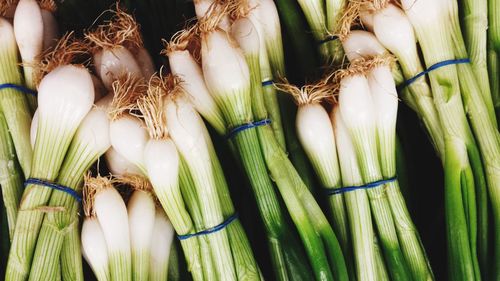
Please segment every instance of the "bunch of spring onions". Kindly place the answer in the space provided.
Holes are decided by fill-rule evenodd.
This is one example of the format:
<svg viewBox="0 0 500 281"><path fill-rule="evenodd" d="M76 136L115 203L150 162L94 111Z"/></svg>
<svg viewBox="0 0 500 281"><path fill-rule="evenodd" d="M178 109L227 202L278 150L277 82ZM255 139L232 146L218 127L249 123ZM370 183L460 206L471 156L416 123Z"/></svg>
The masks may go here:
<svg viewBox="0 0 500 281"><path fill-rule="evenodd" d="M445 185L448 250L450 273L452 279L459 280L498 279L497 263L500 257L499 250L499 194L500 140L491 91L485 74L486 62L486 31L484 22L486 18L485 4L468 1L462 1L461 14L464 19L464 36L460 28L458 2L453 0L440 1L401 1L401 8L386 1L367 2L365 7L375 35L379 42L398 57L405 80L412 82L404 84L403 98L417 113L424 122L443 164L445 172ZM425 68L433 70L427 74L413 78ZM490 231L494 233L495 240L490 241ZM490 262L490 255L494 257L494 261ZM423 53L423 58L419 57L419 52ZM490 215L488 204L492 206ZM436 63L442 67L435 68Z"/></svg>
<svg viewBox="0 0 500 281"><path fill-rule="evenodd" d="M82 253L98 280L167 280L168 273L169 257L174 234L170 221L161 208L157 207L150 183L142 176L127 174L114 180L104 177L85 177L84 199L83 205L85 216L82 227L81 239ZM121 195L113 185L117 183L126 184L133 190L126 205Z"/></svg>
<svg viewBox="0 0 500 281"><path fill-rule="evenodd" d="M349 67L336 73L338 87L328 76L316 84L298 88L285 83L278 86L293 95L299 107L296 124L300 139L313 165L325 192L329 198L329 206L332 216L333 227L339 237L352 279L365 280L431 280L433 276L417 232L410 218L396 178L396 136L395 129L398 97L391 71L392 58L386 55L354 60ZM338 88L338 96L330 115L321 102L326 98L331 98L335 88Z"/></svg>
<svg viewBox="0 0 500 281"><path fill-rule="evenodd" d="M75 278L82 274L80 249L78 235L78 200L84 173L109 146L108 127L105 116L98 110L91 110L94 99L94 87L89 71L79 61L83 52L81 43L68 35L63 38L52 52L47 55L37 69L37 77L43 77L38 86L38 117L35 124L34 149L33 160L25 190L21 201L7 266L6 280L53 279L62 274L66 278ZM52 188L53 183L65 188Z"/></svg>
<svg viewBox="0 0 500 281"><path fill-rule="evenodd" d="M343 255L336 237L326 218L287 156L272 125L273 120L264 101L267 83L262 84L262 52L268 52L266 44L262 44L260 40L266 40L265 29L260 21L265 22L257 12L259 6L253 6L245 2L226 6L212 6L195 27L180 33L168 44L166 52L172 69L183 80L182 84L192 99L208 98L213 100L213 109L203 112L221 112L225 125L225 136L229 138L230 144L249 178L266 231L271 259L276 279L285 280L292 278L312 278L330 280L346 280L348 276ZM291 217L303 245L296 240L296 233L286 220L287 215ZM187 60L191 60L191 68L187 70L180 67ZM279 67L282 60L278 54L274 66ZM184 58L176 59L175 55L184 51ZM201 55L201 66L196 61L197 53ZM230 14L230 23L229 28L224 19ZM283 199L286 209L282 208L278 202ZM210 123L216 116L204 117ZM273 180L278 188L276 193ZM205 96L199 97L201 91ZM264 0L258 5L264 5Z"/></svg>
<svg viewBox="0 0 500 281"><path fill-rule="evenodd" d="M148 177L159 200L179 237L190 270L195 281L214 278L218 280L237 280L247 278L253 280L260 280L260 273L248 241L232 204L224 176L206 128L200 117L186 98L182 89L171 74L163 78L156 76L151 78L149 87L144 88L141 79L130 75L113 83L114 96L109 109L111 122L110 137L112 145L118 154L137 167L140 172ZM141 118L131 115L135 109L139 109Z"/></svg>

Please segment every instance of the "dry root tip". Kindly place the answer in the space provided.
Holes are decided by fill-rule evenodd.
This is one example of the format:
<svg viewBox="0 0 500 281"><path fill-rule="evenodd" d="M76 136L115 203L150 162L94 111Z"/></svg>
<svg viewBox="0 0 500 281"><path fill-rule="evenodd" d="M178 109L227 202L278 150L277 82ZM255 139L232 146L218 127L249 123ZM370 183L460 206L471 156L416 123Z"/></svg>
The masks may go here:
<svg viewBox="0 0 500 281"><path fill-rule="evenodd" d="M166 117L163 108L163 102L167 92L167 88L166 81L159 75L155 75L151 77L146 95L145 95L138 99L137 106L141 114L141 116L144 120L150 137L157 140L168 138L168 131L166 125Z"/></svg>
<svg viewBox="0 0 500 281"><path fill-rule="evenodd" d="M356 1L350 1L345 9L344 13L339 21L339 32L337 35L341 41L345 40L350 33L352 28L360 24L359 17L361 6L362 1L354 0Z"/></svg>
<svg viewBox="0 0 500 281"><path fill-rule="evenodd" d="M86 217L95 217L94 205L94 201L96 194L105 189L109 188L113 188L113 185L111 179L107 177L103 177L99 176L93 177L89 171L88 173L84 175L83 201L83 207L84 213Z"/></svg>
<svg viewBox="0 0 500 281"><path fill-rule="evenodd" d="M132 51L136 50L144 46L140 30L140 26L132 16L120 8L119 3L116 3L116 11L110 11L114 14L111 19L103 24L98 26L94 31L88 32L84 35L93 45L94 49L112 48L118 45L121 45Z"/></svg>
<svg viewBox="0 0 500 281"><path fill-rule="evenodd" d="M18 0L0 0L0 16L2 17L6 17L10 18L13 17L13 13L15 9L15 6L17 6Z"/></svg>
<svg viewBox="0 0 500 281"><path fill-rule="evenodd" d="M230 15L231 8L234 6L233 1L225 1L217 0L213 2L213 3L202 18L199 19L198 26L198 30L202 33L207 33L218 29L218 26L225 16Z"/></svg>
<svg viewBox="0 0 500 281"><path fill-rule="evenodd" d="M341 80L347 77L358 75L365 75L369 72L374 68L379 66L386 65L390 67L396 62L396 58L391 54L388 53L386 54L369 57L356 59L349 64L347 68L337 70L324 79L328 79L332 85L332 89L335 96L338 92L340 85Z"/></svg>
<svg viewBox="0 0 500 281"><path fill-rule="evenodd" d="M276 83L275 86L277 88L281 91L291 94L294 98L295 102L300 106L301 105L314 104L319 103L328 98L332 96L333 92L333 85L328 77L321 80L314 84L305 85L300 88L294 85L290 84L286 81L286 79L284 83Z"/></svg>
<svg viewBox="0 0 500 281"><path fill-rule="evenodd" d="M359 7L360 11L364 12L373 13L380 10L385 8L390 4L390 0L356 0L356 2L359 2Z"/></svg>
<svg viewBox="0 0 500 281"><path fill-rule="evenodd" d="M247 17L251 11L252 10L256 8L256 6L251 6L248 0L232 0L234 1L229 1L228 13L231 19L234 21L238 19Z"/></svg>
<svg viewBox="0 0 500 281"><path fill-rule="evenodd" d="M111 120L115 120L121 117L124 113L129 113L136 108L136 104L138 99L146 93L147 89L147 85L144 78L133 75L131 73L127 73L122 75L116 80L112 83L112 87L114 95L113 99L110 105L109 112L109 116Z"/></svg>
<svg viewBox="0 0 500 281"><path fill-rule="evenodd" d="M35 65L35 83L38 85L42 78L48 73L59 66L71 64L86 64L89 60L88 54L89 46L82 40L75 37L73 32L71 32L66 34L60 39L55 47L46 51L42 56L37 65Z"/></svg>
<svg viewBox="0 0 500 281"><path fill-rule="evenodd" d="M115 182L121 184L127 185L133 189L134 190L139 190L144 191L149 193L153 193L153 189L151 184L147 178L143 176L134 174L125 174L115 178Z"/></svg>
<svg viewBox="0 0 500 281"><path fill-rule="evenodd" d="M57 6L54 0L39 0L39 5L41 9L46 10L52 13L55 13L57 9Z"/></svg>
<svg viewBox="0 0 500 281"><path fill-rule="evenodd" d="M198 35L198 27L197 23L192 25L187 27L175 33L172 37L170 41L162 40L163 44L164 44L164 48L161 52L162 55L168 56L169 53L176 51L180 51L189 50L191 54L195 54L200 55L201 44L200 39Z"/></svg>

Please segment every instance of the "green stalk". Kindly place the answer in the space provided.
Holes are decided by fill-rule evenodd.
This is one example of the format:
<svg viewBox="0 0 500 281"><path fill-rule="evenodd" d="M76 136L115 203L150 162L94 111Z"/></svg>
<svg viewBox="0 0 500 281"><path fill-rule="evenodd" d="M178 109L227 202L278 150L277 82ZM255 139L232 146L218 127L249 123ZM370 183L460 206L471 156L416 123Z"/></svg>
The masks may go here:
<svg viewBox="0 0 500 281"><path fill-rule="evenodd" d="M46 213L38 238L31 267L30 280L50 280L56 275L59 270L56 265L58 263L66 233L68 233L73 224L78 224L78 218L79 202L75 198L64 192L55 192L51 195L48 207L57 210L58 206L64 209L57 211L51 211ZM83 183L83 177L90 167L100 156L105 151L96 151L93 146L88 146L85 141L76 140L70 147L61 168L57 182L61 185L71 188L80 193ZM77 280L83 280L83 271L70 274L66 276L73 276ZM62 271L68 273L79 268L64 268L63 266ZM76 251L80 254L80 246Z"/></svg>
<svg viewBox="0 0 500 281"><path fill-rule="evenodd" d="M296 239L295 233L289 225L284 214L281 209L280 203L268 173L260 145L256 130L251 129L240 132L232 140L234 146L239 153L236 158L240 159L243 167L249 180L259 208L260 215L266 229L272 263L276 279L281 280L299 280L302 278L308 278L310 270L307 263L304 263L305 258L300 245ZM221 109L228 123L229 128L233 128L252 120L252 116L250 98L250 89L245 89L243 92L231 92L231 98L225 98L219 93L213 93L216 102ZM260 71L258 56L254 56L256 63L256 69ZM261 88L261 81L259 76L259 79L255 79Z"/></svg>
<svg viewBox="0 0 500 281"><path fill-rule="evenodd" d="M254 257L249 241L238 218L227 226L233 257L235 263L238 280L260 280L259 272L259 268ZM235 211L223 170L211 141L209 143L209 150L212 161L212 165L219 194L219 198L221 205L225 221L236 212Z"/></svg>
<svg viewBox="0 0 500 281"><path fill-rule="evenodd" d="M462 64L457 66L462 97L467 110L469 120L480 150L481 154L476 151L469 152L474 175L477 198L479 227L479 250L480 260L484 262L481 266L486 267L488 256L489 247L486 241L488 241L488 209L486 185L483 178L477 179L476 175L481 167L473 162L479 162L482 158L490 195L493 208L500 208L500 201L497 200L500 189L500 135L491 96L483 96L476 94L482 91L480 79L474 76L473 69L469 64ZM457 3L449 0L448 5L449 15L451 20L448 23L453 39L452 46L456 56L466 56L467 52L465 46L458 22L458 10ZM500 259L500 246L495 245L495 254L497 263ZM495 236L499 233L500 225L495 225L496 232ZM494 221L500 220L495 217ZM500 274L495 277L500 278Z"/></svg>
<svg viewBox="0 0 500 281"><path fill-rule="evenodd" d="M392 181L385 185L388 203L389 203L394 223L400 243L402 251L413 280L429 280L434 278L424 250L422 246L418 232L415 227L410 216L404 199L401 193L398 181ZM391 116L392 120L387 119L381 115L376 122L377 126L377 143L379 156L379 161L383 178L388 179L396 176L396 121L397 115ZM394 110L397 110L397 104L394 104ZM384 109L375 109L378 110L386 110ZM392 91L388 89L385 91ZM384 93L389 94L389 92Z"/></svg>
<svg viewBox="0 0 500 281"><path fill-rule="evenodd" d="M29 274L32 260L36 244L44 216L47 209L45 206L49 201L52 189L45 187L31 184L26 186L20 206L18 219L7 266L6 280L26 280ZM29 177L43 179L49 181L54 181L57 176L65 155L77 126L73 126L69 128L63 128L68 124L50 124L40 118L37 134L37 140L35 145L33 166ZM30 226L28 229L25 228L26 224Z"/></svg>
<svg viewBox="0 0 500 281"><path fill-rule="evenodd" d="M196 232L204 230L204 225L202 212L198 204L199 200L193 178L184 159L181 156L180 163L180 184L183 196L194 223L195 229ZM213 260L208 239L205 237L201 236L197 238L189 238L192 239L198 239L200 244L202 268L205 280L217 280L217 274Z"/></svg>
<svg viewBox="0 0 500 281"><path fill-rule="evenodd" d="M203 218L203 229L207 229L221 224L224 220L218 196L217 187L215 182L215 178L211 164L192 157L187 158L186 155L183 155L187 167L191 174L198 198L198 202ZM217 271L218 280L231 280L236 279L236 274L229 241L228 230L224 229L204 236L200 239L207 239L211 250L213 262ZM200 147L198 150L202 151L207 148Z"/></svg>
<svg viewBox="0 0 500 281"><path fill-rule="evenodd" d="M150 277L150 281L165 281L163 280L180 281L181 279L181 270L182 272L179 254L179 251L175 242L173 240L168 260L168 264L164 264L159 267L153 268L149 271L151 272Z"/></svg>
<svg viewBox="0 0 500 281"><path fill-rule="evenodd" d="M403 91L402 98L409 105L408 99L412 99L415 103L415 107L414 109L424 125L438 156L442 159L444 158L444 143L443 134L440 121L434 102L431 90L425 78L426 77L421 77L411 84ZM418 57L408 58L402 55L398 55L398 59L400 63L405 79L410 79L419 73L423 71L423 68Z"/></svg>
<svg viewBox="0 0 500 281"><path fill-rule="evenodd" d="M325 0L326 8L326 26L330 34L338 34L340 29L340 21L344 13L344 10L347 5L348 1L344 0ZM338 39L336 39L323 44L326 44L329 50L330 61L335 65L341 65L343 61L345 55L343 49L341 41Z"/></svg>
<svg viewBox="0 0 500 281"><path fill-rule="evenodd" d="M288 95L280 94L278 97L282 111L282 115L284 126L285 136L287 147L288 156L294 167L310 191L314 193L314 189L316 184L311 165L302 146L301 146L297 136L295 125L294 127L297 111L296 106Z"/></svg>
<svg viewBox="0 0 500 281"><path fill-rule="evenodd" d="M326 23L326 16L325 5L324 1L316 0L299 0L298 2L301 7L307 21L310 27L312 34L314 38L318 43L324 40L329 36ZM328 62L330 59L330 50L327 44L319 44L319 53L321 57L324 62Z"/></svg>
<svg viewBox="0 0 500 281"><path fill-rule="evenodd" d="M6 122L2 112L0 110L0 184L2 192L3 201L3 205L5 208L8 225L9 238L12 240L14 234L14 230L18 213L18 208L23 190L23 179L22 172L17 161L15 151L14 145L10 136Z"/></svg>
<svg viewBox="0 0 500 281"><path fill-rule="evenodd" d="M497 120L500 120L500 81L498 73L500 73L500 59L499 52L493 48L491 43L489 43L488 58L488 66L489 72L488 70L492 99L494 104ZM491 28L487 29L490 30Z"/></svg>
<svg viewBox="0 0 500 281"><path fill-rule="evenodd" d="M294 125L294 121L296 117L296 107L288 95L278 95L278 101L281 112L281 118L286 146L282 146L283 149L288 152L291 161L305 183L309 190L313 190L314 184L314 178L311 172L310 166L304 151L301 146L296 134L296 129ZM279 33L274 36L266 36L266 48L274 79L286 76L286 72L284 54L281 33ZM265 98L267 94L271 87L275 91L277 91L274 86L268 85L263 87ZM275 133L278 141L282 144L280 136ZM303 33L302 31L297 33Z"/></svg>
<svg viewBox="0 0 500 281"><path fill-rule="evenodd" d="M334 277L339 280L344 280L348 279L347 270L340 246L336 237L326 218L314 198L305 185L284 152L280 147L268 125L257 129L262 150L266 164L281 193L282 197L297 228L308 253L315 275L319 279L322 274L330 274L335 273L330 278ZM265 119L267 114L265 109L264 100L262 96L262 87L259 81L259 73L258 62L254 55L248 53L246 58L251 74L252 105L254 117L260 120ZM324 243L325 250L314 248L320 245ZM310 231L311 227L316 233ZM336 268L332 272L331 268Z"/></svg>
<svg viewBox="0 0 500 281"><path fill-rule="evenodd" d="M474 266L474 257L475 253L471 252L468 234L468 227L466 218L467 212L464 208L463 204L465 200L463 197L461 188L471 188L466 185L473 184L472 175L471 171L467 162L467 157L465 145L459 140L450 139L446 139L445 170L445 201L447 225L448 250L450 279L455 280L480 280L480 276L477 275Z"/></svg>
<svg viewBox="0 0 500 281"><path fill-rule="evenodd" d="M184 204L183 194L181 194L181 189L184 190L185 177L182 172L183 170L181 165L179 176L179 185L169 186L157 186L153 184L153 187L158 198L162 206L169 218L177 234L184 234L193 233L196 231L190 216ZM179 243L181 243L187 263L188 269L192 274L194 280L197 281L204 280L203 268L201 260L200 245L198 239L194 238L183 240Z"/></svg>
<svg viewBox="0 0 500 281"><path fill-rule="evenodd" d="M378 231L381 244L391 278L397 280L410 280L411 278L398 239L394 220L391 211L388 196L383 187L379 187L371 188L366 191L369 198L371 207ZM366 127L352 127L348 128L357 157L362 177L364 184L375 182L382 179L383 175L379 165L379 160L378 151L375 138L376 134L375 128ZM345 124L349 127L349 122Z"/></svg>
<svg viewBox="0 0 500 281"><path fill-rule="evenodd" d="M298 62L299 67L295 70L299 71L298 77L307 77L316 72L317 60L313 46L309 37L310 36L306 31L306 24L303 19L303 16L300 11L300 8L296 2L291 0L277 0L275 1L280 17L280 22L283 24L285 32L289 35L290 44L296 55L295 57ZM276 64L272 63L274 62L272 53L269 53L270 60L272 66ZM273 73L277 73L275 69ZM279 72L284 74L286 72Z"/></svg>
<svg viewBox="0 0 500 281"><path fill-rule="evenodd" d="M498 11L500 8L500 0L488 0L488 58L488 62L491 87L491 92L494 105L496 113L497 119L500 118L500 80L499 76L500 70L500 17ZM498 237L497 233L495 236Z"/></svg>
<svg viewBox="0 0 500 281"><path fill-rule="evenodd" d="M496 189L491 185L496 183L490 180L498 176L498 172L494 173L492 169L500 157L498 142L498 137L494 137L496 130L492 128L492 121L482 102L476 99L482 100L481 96L473 94L479 92L471 66L465 64L454 66L449 66L435 70L429 74L435 102L441 120L445 138L460 138L466 145L468 156L468 162L473 174L474 184L469 186L475 186L476 191L467 189L468 193L478 192L480 215L486 204L480 199L484 198L484 176L480 159L473 136L465 115L464 104L467 105L469 114L476 112L470 120L476 133L480 133L475 126L481 126L480 136L476 134L482 152L483 162L486 168L486 174L491 192ZM454 31L447 21L443 21L426 26L414 25L423 51L427 66L455 57L457 51L455 47L459 36L450 31ZM476 242L476 234L468 237L471 246L473 266L477 265ZM476 227L477 217L469 217L467 222L471 233ZM476 214L475 210L468 209L467 214ZM480 230L485 222L480 216ZM483 116L476 115L480 107ZM495 155L499 156L494 160L490 157ZM474 93L469 87L476 87ZM483 150L487 144L490 150ZM473 208L473 204L467 204L468 207ZM457 68L461 74L459 79ZM450 151L453 148L445 148ZM462 46L457 48L466 49ZM461 98L465 99L463 104Z"/></svg>
<svg viewBox="0 0 500 281"><path fill-rule="evenodd" d="M75 217L72 224L67 228L66 233L64 237L63 245L61 251L60 260L62 275L62 280L83 280L83 276L81 274L83 271L81 248L80 230L79 219ZM109 272L103 272L104 276L109 276ZM101 280L107 280L105 279L98 279Z"/></svg>
<svg viewBox="0 0 500 281"><path fill-rule="evenodd" d="M3 113L13 141L19 163L25 176L30 175L30 170L32 165L33 155L33 151L30 142L31 112L27 99L26 94L17 90L8 88L0 90L0 106ZM0 84L9 83L17 85L22 85L22 79L18 65L19 65L16 41L15 42L12 26L4 19L0 17L0 27L2 35L0 42L0 75Z"/></svg>
<svg viewBox="0 0 500 281"><path fill-rule="evenodd" d="M464 1L460 1L460 18L462 21L463 34L468 55L471 61L471 65L483 99L489 106L493 106L492 101L488 76L487 59L487 40L488 18L488 0L466 0Z"/></svg>
<svg viewBox="0 0 500 281"><path fill-rule="evenodd" d="M378 280L390 280L389 275L387 271L388 270L384 260L384 257L382 253L382 249L380 249L379 242L376 236L373 237L373 241L375 252L375 257L376 271L378 278Z"/></svg>

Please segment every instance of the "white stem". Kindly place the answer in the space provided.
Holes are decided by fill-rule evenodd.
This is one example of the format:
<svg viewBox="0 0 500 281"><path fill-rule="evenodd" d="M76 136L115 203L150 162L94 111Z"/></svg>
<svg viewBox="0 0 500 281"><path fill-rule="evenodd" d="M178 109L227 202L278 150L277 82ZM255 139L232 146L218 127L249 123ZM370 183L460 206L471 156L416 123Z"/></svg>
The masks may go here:
<svg viewBox="0 0 500 281"><path fill-rule="evenodd" d="M105 281L110 280L110 274L108 266L108 261L107 246L103 231L97 219L88 217L84 219L82 226L81 238L82 246L82 254L85 259L92 269L99 281Z"/></svg>
<svg viewBox="0 0 500 281"><path fill-rule="evenodd" d="M174 235L174 231L173 227L168 218L165 214L162 209L157 208L154 225L152 238L151 249L150 274L151 281L159 281L166 280L168 273L168 266L171 249L173 242Z"/></svg>
<svg viewBox="0 0 500 281"><path fill-rule="evenodd" d="M327 112L320 104L307 104L299 107L296 118L296 125L298 137L302 145L321 181L323 187L337 187L340 183L340 172L338 166L335 138L332 125Z"/></svg>
<svg viewBox="0 0 500 281"><path fill-rule="evenodd" d="M108 90L112 89L112 83L120 77L121 75L129 73L139 77L143 77L142 71L133 54L123 46L114 46L116 47L103 49L94 54L94 63L96 70L104 85Z"/></svg>
<svg viewBox="0 0 500 281"><path fill-rule="evenodd" d="M141 171L137 167L137 166L133 164L124 157L117 152L113 147L110 147L105 154L105 159L107 166L109 170L112 175L117 176L128 174L141 174Z"/></svg>
<svg viewBox="0 0 500 281"><path fill-rule="evenodd" d="M130 239L128 219L127 208L120 194L114 187L111 187L100 190L95 194L94 203L94 207L95 213L103 232L106 241L108 256L109 254L111 276L112 280L122 280L119 278L130 278L132 272L123 272L123 269L130 270L131 266L131 260ZM113 276L113 274L126 274L129 276Z"/></svg>
<svg viewBox="0 0 500 281"><path fill-rule="evenodd" d="M342 45L345 51L347 58L351 61L364 57L369 56L374 56L384 54L388 51L384 48L373 34L367 31L358 30L354 30L342 41Z"/></svg>
<svg viewBox="0 0 500 281"><path fill-rule="evenodd" d="M151 241L155 222L155 203L152 194L148 192L140 190L133 191L133 193L128 202L127 208L130 231L130 236L132 259L132 266L133 276L143 279L147 279L149 274Z"/></svg>
<svg viewBox="0 0 500 281"><path fill-rule="evenodd" d="M169 64L173 74L179 77L182 81L182 85L184 89L189 95L191 101L198 112L215 128L223 134L224 134L226 126L223 116L206 86L201 68L191 55L187 49L182 51L173 51L168 53Z"/></svg>
<svg viewBox="0 0 500 281"><path fill-rule="evenodd" d="M417 40L412 26L408 18L402 10L392 4L378 11L373 15L374 27L374 33L382 45L398 57L402 57L408 60L414 61L415 58L418 58L417 45Z"/></svg>
<svg viewBox="0 0 500 281"><path fill-rule="evenodd" d="M34 88L33 66L37 59L43 51L43 47L44 27L41 10L36 0L20 0L17 5L17 6L13 21L14 25L14 31L17 43L24 67L25 79L30 88Z"/></svg>
<svg viewBox="0 0 500 281"><path fill-rule="evenodd" d="M110 138L113 148L130 162L136 165L139 169L145 173L143 154L145 146L149 138L148 134L143 123L139 119L128 114L125 114L118 119L111 121L110 130Z"/></svg>

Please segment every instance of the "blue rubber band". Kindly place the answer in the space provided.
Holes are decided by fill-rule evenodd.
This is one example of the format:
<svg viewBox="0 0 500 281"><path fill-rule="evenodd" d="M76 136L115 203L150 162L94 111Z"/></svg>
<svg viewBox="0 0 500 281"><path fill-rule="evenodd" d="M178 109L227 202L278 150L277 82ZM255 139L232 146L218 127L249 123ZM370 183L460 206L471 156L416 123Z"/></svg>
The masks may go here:
<svg viewBox="0 0 500 281"><path fill-rule="evenodd" d="M263 87L273 85L274 83L274 81L272 80L266 80L262 82L262 85Z"/></svg>
<svg viewBox="0 0 500 281"><path fill-rule="evenodd" d="M37 95L37 92L33 90L27 88L23 86L10 83L3 83L5 84L0 84L0 90L7 89L14 89L23 93L29 94L35 96Z"/></svg>
<svg viewBox="0 0 500 281"><path fill-rule="evenodd" d="M328 195L333 195L340 194L357 190L374 188L394 181L398 178L395 175L394 177L373 182L364 185L343 187L335 189L325 189L325 193Z"/></svg>
<svg viewBox="0 0 500 281"><path fill-rule="evenodd" d="M182 241L190 238L199 236L206 235L217 232L223 229L229 225L232 222L238 218L238 214L236 213L230 217L226 220L220 224L214 227L195 233L191 234L179 235L177 235L178 239Z"/></svg>
<svg viewBox="0 0 500 281"><path fill-rule="evenodd" d="M64 192L76 199L79 202L83 201L82 200L81 196L73 189L69 187L64 186L50 182L39 179L33 178L29 178L24 182L24 186L26 186L30 184L41 186L48 187L52 189Z"/></svg>
<svg viewBox="0 0 500 281"><path fill-rule="evenodd" d="M338 39L338 36L336 35L328 35L326 38L318 42L319 45Z"/></svg>
<svg viewBox="0 0 500 281"><path fill-rule="evenodd" d="M455 59L442 61L430 66L429 68L417 74L413 77L405 81L399 86L399 90L400 90L408 86L416 81L416 80L432 71L440 68L445 66L459 64L470 63L470 59L468 58L464 58L462 59Z"/></svg>
<svg viewBox="0 0 500 281"><path fill-rule="evenodd" d="M229 139L233 138L235 135L245 130L257 127L271 124L271 120L269 119L265 119L255 122L251 122L234 128L227 134L226 138Z"/></svg>

